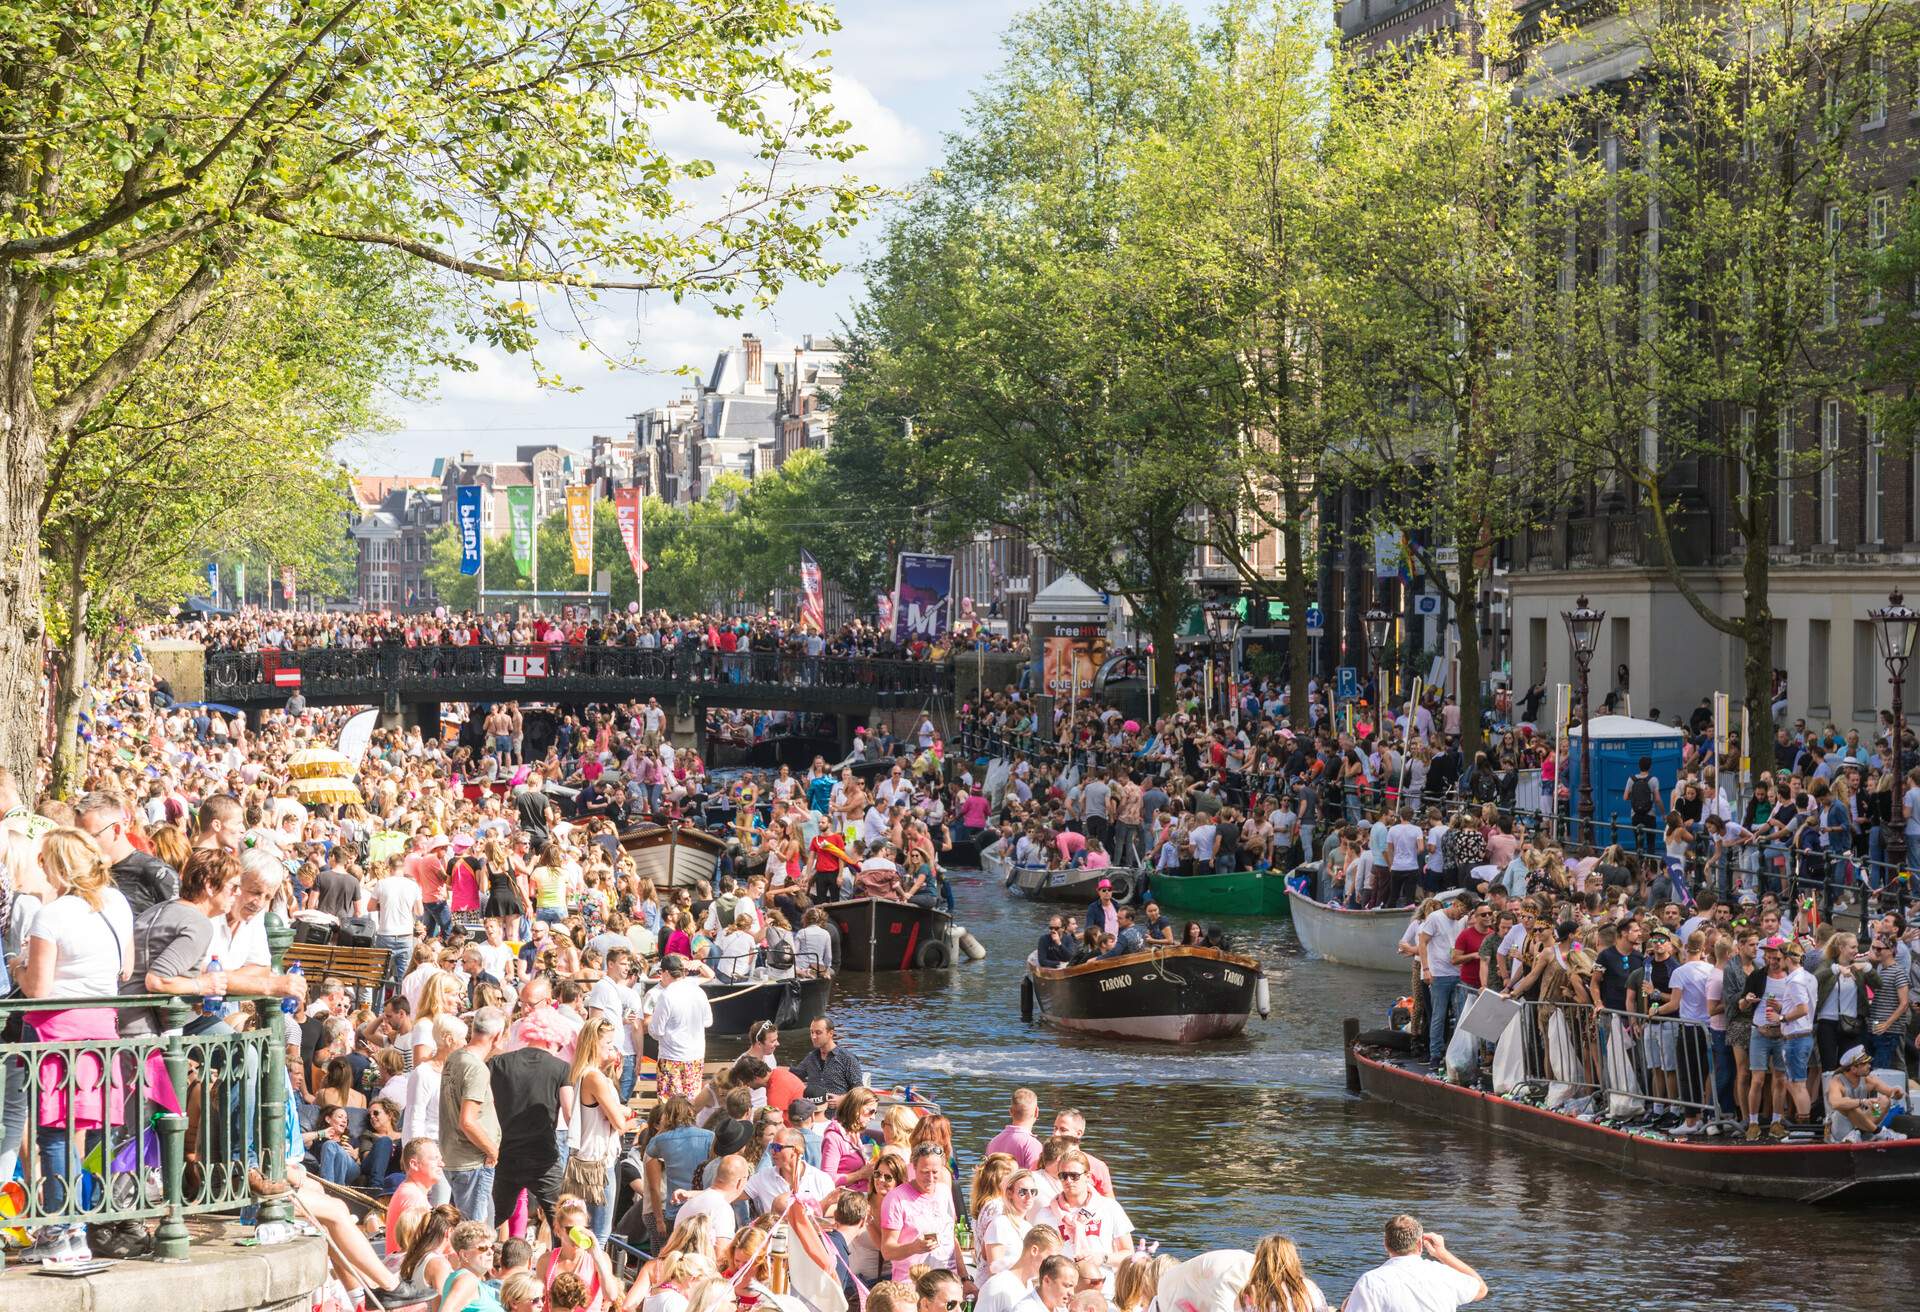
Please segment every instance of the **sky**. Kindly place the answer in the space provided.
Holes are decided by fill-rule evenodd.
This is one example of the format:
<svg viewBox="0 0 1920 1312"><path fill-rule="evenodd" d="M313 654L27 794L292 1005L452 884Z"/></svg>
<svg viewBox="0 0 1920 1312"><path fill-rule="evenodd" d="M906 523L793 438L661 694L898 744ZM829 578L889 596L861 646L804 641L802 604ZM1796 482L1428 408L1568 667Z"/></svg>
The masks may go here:
<svg viewBox="0 0 1920 1312"><path fill-rule="evenodd" d="M611 327L636 336L647 367L614 369L558 332L550 334L540 362L561 372L566 388L541 388L526 359L483 349L468 352L476 371L441 375L434 400L389 407L398 428L362 438L341 454L351 467L370 474L427 474L435 457L470 450L482 458L510 458L515 446L557 443L585 451L593 434L627 432L631 415L677 398L691 382L673 371L688 365L705 374L718 352L753 330L766 342L766 359L780 359L806 334L831 335L849 315L860 291L858 261L881 230L876 216L832 249L843 270L823 285L790 285L770 308L736 320L716 315L700 304L613 298L605 304ZM960 129L970 95L1001 60L1000 37L1010 19L1027 5L1018 0L837 0L842 29L829 40L835 105L866 149L851 165L858 178L902 191L939 159L942 135ZM711 137L692 129L688 141L712 151Z"/></svg>

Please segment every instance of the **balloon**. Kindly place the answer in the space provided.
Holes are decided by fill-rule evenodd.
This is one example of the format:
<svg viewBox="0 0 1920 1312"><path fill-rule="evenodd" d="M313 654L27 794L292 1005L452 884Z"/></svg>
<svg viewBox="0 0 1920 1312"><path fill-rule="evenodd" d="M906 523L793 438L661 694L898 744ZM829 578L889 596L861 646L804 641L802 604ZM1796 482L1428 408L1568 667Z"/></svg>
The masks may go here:
<svg viewBox="0 0 1920 1312"><path fill-rule="evenodd" d="M629 603L627 610L629 614L638 614L640 609L639 604L637 600Z"/></svg>

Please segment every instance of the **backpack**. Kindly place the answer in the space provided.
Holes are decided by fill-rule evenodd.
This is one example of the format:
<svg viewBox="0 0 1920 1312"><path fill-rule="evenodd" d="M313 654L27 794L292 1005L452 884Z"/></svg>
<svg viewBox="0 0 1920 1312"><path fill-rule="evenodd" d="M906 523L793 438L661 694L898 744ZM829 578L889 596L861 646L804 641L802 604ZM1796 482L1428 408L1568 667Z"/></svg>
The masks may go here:
<svg viewBox="0 0 1920 1312"><path fill-rule="evenodd" d="M1471 790L1474 801L1487 802L1495 800L1497 793L1497 782L1490 770L1475 770Z"/></svg>
<svg viewBox="0 0 1920 1312"><path fill-rule="evenodd" d="M1631 809L1636 812L1649 812L1653 810L1653 792L1649 776L1636 774L1629 783L1628 798Z"/></svg>

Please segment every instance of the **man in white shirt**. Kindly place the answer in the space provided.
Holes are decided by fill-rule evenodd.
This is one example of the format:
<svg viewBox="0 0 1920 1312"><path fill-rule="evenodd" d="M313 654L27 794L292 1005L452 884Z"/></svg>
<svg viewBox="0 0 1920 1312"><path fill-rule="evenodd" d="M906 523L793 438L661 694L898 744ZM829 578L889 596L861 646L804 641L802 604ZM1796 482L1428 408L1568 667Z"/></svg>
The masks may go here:
<svg viewBox="0 0 1920 1312"><path fill-rule="evenodd" d="M1041 1260L1033 1287L1013 1305L1012 1312L1062 1312L1072 1298L1077 1287L1079 1277L1074 1263L1063 1254L1055 1254Z"/></svg>
<svg viewBox="0 0 1920 1312"><path fill-rule="evenodd" d="M706 1030L713 1020L711 1006L699 980L689 976L687 959L676 953L667 954L661 964L664 986L654 990L646 1000L649 1009L648 1028L658 1046L658 1094L661 1101L677 1095L691 1099L699 1094L702 1084Z"/></svg>
<svg viewBox="0 0 1920 1312"><path fill-rule="evenodd" d="M1446 1043L1451 1034L1455 1005L1459 1001L1460 969L1452 960L1453 947L1468 913L1478 902L1478 897L1466 891L1430 914L1420 927L1417 945L1423 980L1429 987L1429 1063L1436 1073L1443 1068Z"/></svg>
<svg viewBox="0 0 1920 1312"><path fill-rule="evenodd" d="M732 1204L741 1197L752 1169L744 1158L735 1153L720 1158L714 1170L713 1183L709 1188L688 1192L675 1218L676 1227L692 1217L703 1216L708 1219L716 1245L725 1244L733 1238L738 1228Z"/></svg>
<svg viewBox="0 0 1920 1312"><path fill-rule="evenodd" d="M973 1312L1008 1312L1034 1289L1044 1262L1059 1251L1059 1238L1050 1229L1037 1225L1027 1229L1017 1258L1011 1265L990 1277L979 1286Z"/></svg>
<svg viewBox="0 0 1920 1312"><path fill-rule="evenodd" d="M1096 1272L1103 1281L1132 1251L1131 1224L1123 1208L1112 1199L1093 1191L1091 1167L1085 1154L1076 1149L1063 1154L1058 1161L1059 1194L1033 1214L1035 1224L1052 1225L1062 1236L1062 1253L1074 1260L1085 1271Z"/></svg>
<svg viewBox="0 0 1920 1312"><path fill-rule="evenodd" d="M744 1190L756 1215L771 1213L784 1215L791 1201L803 1202L817 1216L822 1202L836 1190L834 1180L823 1171L806 1162L804 1137L800 1130L788 1126L768 1143L769 1164L757 1171L747 1180Z"/></svg>
<svg viewBox="0 0 1920 1312"><path fill-rule="evenodd" d="M632 985L634 974L634 958L631 949L615 946L607 954L601 979L595 983L585 998L585 1005L589 1012L597 1012L605 1017L611 1026L615 1049L621 1056L621 1072L618 1083L623 1104L630 1102L637 1069L635 1038L640 1029L643 1006L639 992Z"/></svg>
<svg viewBox="0 0 1920 1312"><path fill-rule="evenodd" d="M1387 905L1403 906L1415 901L1421 858L1424 848L1424 837L1418 825L1414 823L1410 810L1403 808L1397 814L1396 821L1386 833L1391 885Z"/></svg>
<svg viewBox="0 0 1920 1312"><path fill-rule="evenodd" d="M1385 1245L1389 1261L1363 1274L1343 1305L1343 1312L1445 1312L1487 1297L1487 1285L1472 1268L1449 1252L1441 1235L1424 1233L1417 1219L1405 1214L1392 1218L1385 1227Z"/></svg>
<svg viewBox="0 0 1920 1312"><path fill-rule="evenodd" d="M413 951L416 920L425 912L418 883L395 867L392 872L375 883L372 890L374 945L389 950L389 981L396 983L406 976Z"/></svg>

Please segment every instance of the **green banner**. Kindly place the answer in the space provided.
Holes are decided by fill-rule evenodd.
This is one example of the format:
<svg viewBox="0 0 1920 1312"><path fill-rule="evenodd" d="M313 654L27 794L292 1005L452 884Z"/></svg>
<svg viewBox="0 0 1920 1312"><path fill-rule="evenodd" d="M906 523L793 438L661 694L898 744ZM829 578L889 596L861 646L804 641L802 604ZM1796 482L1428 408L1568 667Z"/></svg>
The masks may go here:
<svg viewBox="0 0 1920 1312"><path fill-rule="evenodd" d="M506 488L513 553L518 571L523 576L531 576L534 546L534 489L528 485Z"/></svg>

